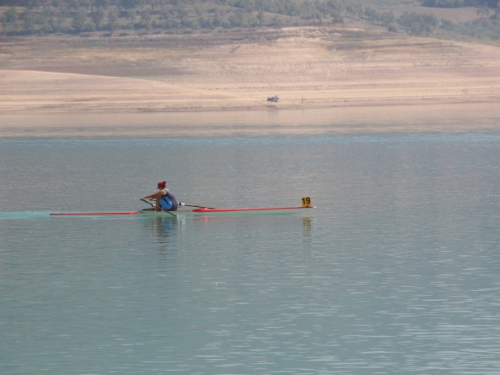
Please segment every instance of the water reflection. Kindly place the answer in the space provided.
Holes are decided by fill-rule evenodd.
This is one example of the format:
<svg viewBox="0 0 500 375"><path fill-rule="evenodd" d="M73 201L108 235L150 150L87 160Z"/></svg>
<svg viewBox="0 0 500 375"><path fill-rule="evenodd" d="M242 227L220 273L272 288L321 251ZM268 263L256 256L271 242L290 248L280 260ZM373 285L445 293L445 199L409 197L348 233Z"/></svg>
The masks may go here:
<svg viewBox="0 0 500 375"><path fill-rule="evenodd" d="M185 215L169 216L161 216L144 218L143 225L147 232L155 237L155 243L160 244L164 250L179 241L181 228L185 231L193 232L208 231L213 234L217 233L229 235L240 227L242 222L246 222L259 230L267 231L270 225L275 225L283 227L298 235L301 235L306 242L310 243L312 235L312 230L314 217L305 217L293 215L280 215L270 216L266 215L220 216L183 216Z"/></svg>
<svg viewBox="0 0 500 375"><path fill-rule="evenodd" d="M143 221L145 229L154 236L156 240L155 242L161 245L161 250L167 250L169 245L173 240L177 234L180 225L184 223L185 219L180 216L175 217L173 216L157 216L155 217L147 218Z"/></svg>
<svg viewBox="0 0 500 375"><path fill-rule="evenodd" d="M312 223L312 218L310 217L303 217L302 220L302 233L303 237L311 237Z"/></svg>

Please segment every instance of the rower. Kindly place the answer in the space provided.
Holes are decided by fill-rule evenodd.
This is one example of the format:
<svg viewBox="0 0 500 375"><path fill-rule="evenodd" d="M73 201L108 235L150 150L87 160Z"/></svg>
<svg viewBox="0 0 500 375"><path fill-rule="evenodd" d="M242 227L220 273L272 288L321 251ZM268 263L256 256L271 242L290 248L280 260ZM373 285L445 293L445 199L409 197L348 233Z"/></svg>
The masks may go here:
<svg viewBox="0 0 500 375"><path fill-rule="evenodd" d="M141 200L147 199L156 201L156 210L159 211L163 210L170 211L177 211L178 203L175 197L166 187L166 181L160 181L157 185L158 191L152 194L142 197Z"/></svg>

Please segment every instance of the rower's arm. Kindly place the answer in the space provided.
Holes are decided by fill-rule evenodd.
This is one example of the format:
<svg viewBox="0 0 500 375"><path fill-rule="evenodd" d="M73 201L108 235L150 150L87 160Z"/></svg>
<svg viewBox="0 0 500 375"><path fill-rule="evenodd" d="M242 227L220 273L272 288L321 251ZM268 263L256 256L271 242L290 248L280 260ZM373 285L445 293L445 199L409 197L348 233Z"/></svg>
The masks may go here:
<svg viewBox="0 0 500 375"><path fill-rule="evenodd" d="M161 199L163 196L164 195L162 191L159 191L152 194L143 197L140 199L145 199L154 200Z"/></svg>
<svg viewBox="0 0 500 375"><path fill-rule="evenodd" d="M157 199L158 192L142 197L141 199L148 199L150 200Z"/></svg>

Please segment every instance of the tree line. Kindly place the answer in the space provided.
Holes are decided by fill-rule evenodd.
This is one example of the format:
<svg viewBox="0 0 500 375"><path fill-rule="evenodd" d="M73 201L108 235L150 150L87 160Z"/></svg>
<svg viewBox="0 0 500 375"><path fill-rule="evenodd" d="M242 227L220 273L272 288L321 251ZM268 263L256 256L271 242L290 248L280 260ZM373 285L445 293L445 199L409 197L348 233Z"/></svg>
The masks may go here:
<svg viewBox="0 0 500 375"><path fill-rule="evenodd" d="M369 22L386 28L392 32L404 32L411 35L431 35L438 30L465 34L473 28L477 34L487 29L489 37L496 38L500 36L498 24L498 0L423 0L422 5L429 6L460 6L478 6L479 25L455 25L449 21L437 19L433 14L410 13L406 12L397 17L391 12L380 12L373 8L362 3L353 3L348 0L0 0L0 6L8 6L0 18L3 34L10 35L68 33L78 34L93 31L154 33L161 32L188 32L199 29L269 27L331 24L344 22L345 18L363 19ZM493 4L496 8L496 14L489 10Z"/></svg>
<svg viewBox="0 0 500 375"><path fill-rule="evenodd" d="M423 0L421 5L428 7L453 8L468 7L482 7L486 6L494 9L498 7L500 0Z"/></svg>
<svg viewBox="0 0 500 375"><path fill-rule="evenodd" d="M12 34L19 33L78 33L99 30L183 30L206 28L211 29L219 27L229 28L236 27L280 26L296 23L304 23L341 22L345 8L343 0L181 0L15 0L0 0L0 5L12 6L3 15L1 19L4 32Z"/></svg>

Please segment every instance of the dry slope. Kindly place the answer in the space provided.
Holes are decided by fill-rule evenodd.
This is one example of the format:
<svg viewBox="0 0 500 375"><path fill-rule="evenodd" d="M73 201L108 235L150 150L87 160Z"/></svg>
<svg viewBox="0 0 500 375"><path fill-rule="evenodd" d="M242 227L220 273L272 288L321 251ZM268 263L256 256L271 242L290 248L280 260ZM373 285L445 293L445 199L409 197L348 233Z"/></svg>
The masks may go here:
<svg viewBox="0 0 500 375"><path fill-rule="evenodd" d="M500 102L500 97L500 48L494 46L400 36L392 34L373 34L359 29L331 27L313 28L307 27L205 35L159 36L116 38L91 37L87 38L45 37L0 40L0 109L1 113L104 112L157 112L207 110L364 106L439 103ZM281 97L279 103L268 103L265 98L277 94Z"/></svg>

